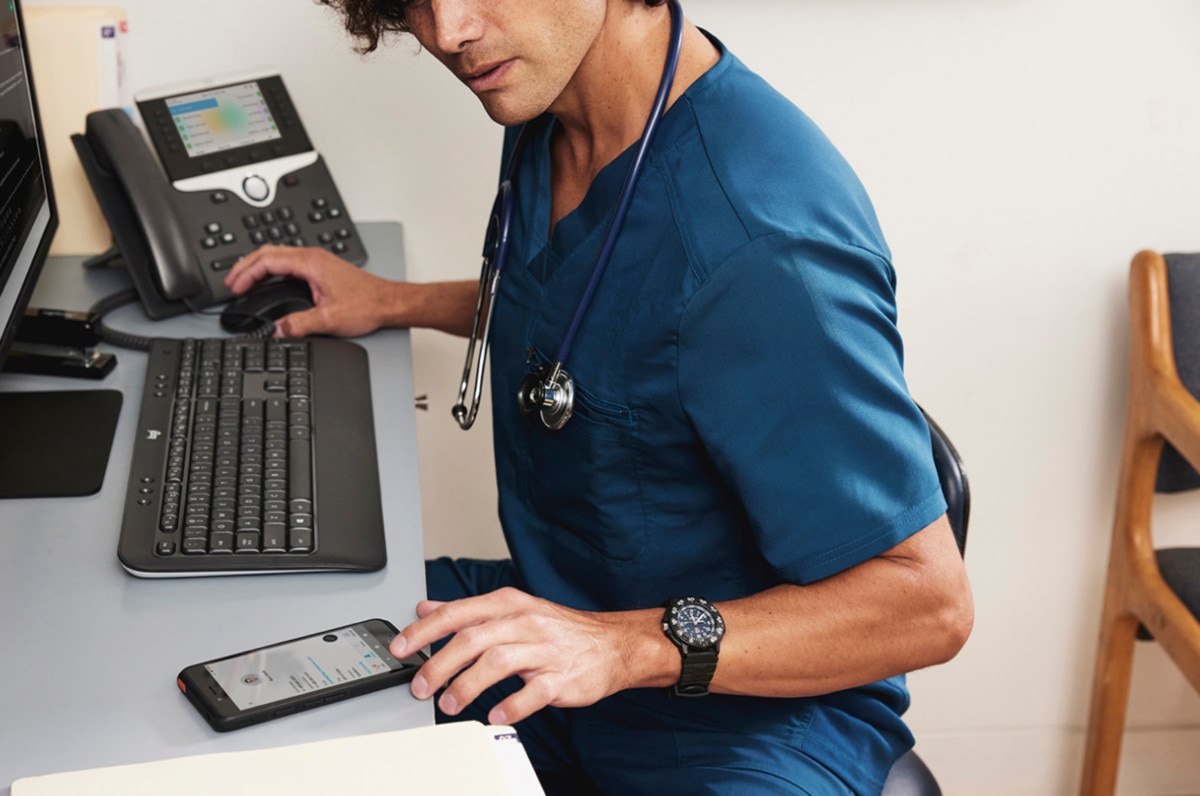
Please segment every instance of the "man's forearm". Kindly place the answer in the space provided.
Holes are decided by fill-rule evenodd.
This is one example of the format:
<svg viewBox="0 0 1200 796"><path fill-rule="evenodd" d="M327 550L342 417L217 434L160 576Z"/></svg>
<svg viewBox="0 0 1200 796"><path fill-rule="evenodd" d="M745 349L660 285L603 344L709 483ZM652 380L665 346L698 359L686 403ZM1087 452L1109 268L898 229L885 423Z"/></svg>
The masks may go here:
<svg viewBox="0 0 1200 796"><path fill-rule="evenodd" d="M470 335L478 291L478 281L456 281L452 282L416 283L405 282L393 283L389 296L381 297L388 305L387 325L398 327L435 329L464 337Z"/></svg>
<svg viewBox="0 0 1200 796"><path fill-rule="evenodd" d="M775 697L809 696L835 692L950 660L965 642L973 621L973 609L965 572L950 530L943 518L884 554L834 576L807 586L783 585L739 600L717 603L727 626L711 688L714 693ZM655 622L647 623L645 611L622 615L625 621L641 619L630 640L631 687L661 687L675 682L680 672L680 655Z"/></svg>

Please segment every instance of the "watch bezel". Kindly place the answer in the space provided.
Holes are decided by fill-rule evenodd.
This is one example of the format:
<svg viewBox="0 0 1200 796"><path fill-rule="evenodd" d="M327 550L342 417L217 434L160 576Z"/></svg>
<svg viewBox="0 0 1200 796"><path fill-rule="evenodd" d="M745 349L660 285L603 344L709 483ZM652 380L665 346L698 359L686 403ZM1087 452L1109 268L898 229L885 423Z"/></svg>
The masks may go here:
<svg viewBox="0 0 1200 796"><path fill-rule="evenodd" d="M724 620L715 606L704 598L688 597L670 601L663 625L663 630L680 643L692 648L702 650L715 649L719 644L725 632ZM700 608L713 620L713 633L698 639L679 624L679 616L681 609L694 607Z"/></svg>

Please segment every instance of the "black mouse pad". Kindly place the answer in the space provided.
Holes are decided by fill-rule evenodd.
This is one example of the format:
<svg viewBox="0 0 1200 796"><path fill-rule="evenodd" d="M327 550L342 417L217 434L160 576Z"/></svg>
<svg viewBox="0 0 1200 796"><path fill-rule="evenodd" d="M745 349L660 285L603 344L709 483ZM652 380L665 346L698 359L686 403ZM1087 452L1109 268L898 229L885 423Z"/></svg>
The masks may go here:
<svg viewBox="0 0 1200 796"><path fill-rule="evenodd" d="M0 393L0 498L47 497L63 497L89 495L98 492L102 485L122 401L122 393L114 390L82 390L71 391Z"/></svg>

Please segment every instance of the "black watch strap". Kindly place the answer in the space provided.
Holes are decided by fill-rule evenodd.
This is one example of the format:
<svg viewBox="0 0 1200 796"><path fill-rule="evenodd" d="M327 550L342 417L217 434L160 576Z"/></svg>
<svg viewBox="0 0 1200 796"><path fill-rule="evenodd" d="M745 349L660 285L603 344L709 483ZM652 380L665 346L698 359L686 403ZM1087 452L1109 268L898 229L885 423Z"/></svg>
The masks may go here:
<svg viewBox="0 0 1200 796"><path fill-rule="evenodd" d="M679 681L669 689L671 695L679 697L689 697L704 696L709 693L709 685L714 675L717 666L718 654L716 649L700 650L680 645L683 662Z"/></svg>

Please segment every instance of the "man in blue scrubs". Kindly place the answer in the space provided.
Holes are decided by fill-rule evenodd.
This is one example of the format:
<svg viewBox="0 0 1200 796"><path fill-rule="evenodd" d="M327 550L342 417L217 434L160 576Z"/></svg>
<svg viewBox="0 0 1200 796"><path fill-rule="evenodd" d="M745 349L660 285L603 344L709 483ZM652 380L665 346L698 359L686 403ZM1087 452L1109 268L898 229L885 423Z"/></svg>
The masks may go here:
<svg viewBox="0 0 1200 796"><path fill-rule="evenodd" d="M439 719L471 718L516 725L548 791L570 793L878 792L893 761L913 743L900 717L908 702L902 673L950 659L964 643L972 622L971 598L930 457L927 429L904 384L889 253L866 195L849 167L809 119L747 69L716 40L688 23L668 105L613 255L565 364L575 380L574 415L557 431L517 408L517 387L530 370L552 361L588 279L662 73L671 23L667 7L649 0L324 0L345 12L348 28L372 49L386 33L406 31L474 91L492 119L508 127L506 162L519 125L540 119L516 168L512 245L493 322L491 378L501 519L512 561L432 561L428 567L430 596L392 646L397 656L433 644L436 651L411 684L418 698L436 697ZM281 320L281 334L364 334L387 324L470 332L475 283L403 284L380 281L319 250L264 247L235 266L227 282L239 293L270 273L303 277L312 285L317 307Z"/></svg>

